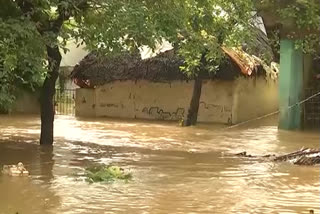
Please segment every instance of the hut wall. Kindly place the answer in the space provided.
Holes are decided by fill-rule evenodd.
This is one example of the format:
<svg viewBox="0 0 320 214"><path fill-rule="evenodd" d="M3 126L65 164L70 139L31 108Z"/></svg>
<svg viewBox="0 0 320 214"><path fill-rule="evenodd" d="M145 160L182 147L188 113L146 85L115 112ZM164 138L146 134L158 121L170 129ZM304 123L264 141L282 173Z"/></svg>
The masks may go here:
<svg viewBox="0 0 320 214"><path fill-rule="evenodd" d="M158 83L148 82L150 81L139 80L141 81L118 81L101 86L96 89L96 116L123 118L151 119L166 120L178 120L185 117L189 106L193 87L193 81L188 82L178 81Z"/></svg>
<svg viewBox="0 0 320 214"><path fill-rule="evenodd" d="M77 89L76 94L76 116L90 116L135 119L172 120L176 121L186 117L192 94L194 81L177 81L156 83L143 80L137 81L117 81L103 85L94 89ZM207 122L229 124L236 124L248 120L276 111L278 107L278 89L277 82L271 81L266 81L264 77L257 77L253 78L240 78L234 81L224 81L220 80L212 81L204 81L200 101L198 122Z"/></svg>
<svg viewBox="0 0 320 214"><path fill-rule="evenodd" d="M75 115L78 116L88 117L92 117L96 116L96 102L95 89L81 88L77 88L76 90L75 109Z"/></svg>
<svg viewBox="0 0 320 214"><path fill-rule="evenodd" d="M134 94L133 90L134 88L134 81L118 81L116 82L110 83L96 88L96 115L99 117L104 117L127 118L134 118L134 104L133 100Z"/></svg>
<svg viewBox="0 0 320 214"><path fill-rule="evenodd" d="M255 77L251 78L239 78L235 81L234 94L233 108L232 113L232 123L235 124L246 121L252 119L274 112L278 110L278 82L273 80L266 80L265 77Z"/></svg>
<svg viewBox="0 0 320 214"><path fill-rule="evenodd" d="M174 121L186 118L192 95L194 81L174 81L166 83L152 83L145 81L140 81L136 84L135 91L135 112L136 118L143 119L151 119L170 120L174 120Z"/></svg>
<svg viewBox="0 0 320 214"><path fill-rule="evenodd" d="M232 111L233 101L234 81L227 81L217 80L215 81L204 81L203 83L201 96L200 101L198 119L199 122L211 122L227 124L232 124Z"/></svg>

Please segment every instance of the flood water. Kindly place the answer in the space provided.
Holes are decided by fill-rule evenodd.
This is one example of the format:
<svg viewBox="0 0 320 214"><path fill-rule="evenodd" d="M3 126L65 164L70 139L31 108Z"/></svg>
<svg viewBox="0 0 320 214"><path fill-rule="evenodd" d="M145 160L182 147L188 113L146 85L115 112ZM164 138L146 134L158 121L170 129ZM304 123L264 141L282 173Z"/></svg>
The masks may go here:
<svg viewBox="0 0 320 214"><path fill-rule="evenodd" d="M84 120L61 116L56 116L55 127L55 144L53 150L37 146L40 122L37 116L0 116L0 165L13 164L22 161L30 172L30 177L10 177L0 174L0 214L61 214L74 214L127 213L131 214L208 213L284 213L309 213L310 208L320 214L320 167L295 166L288 163L277 163L230 156L230 154L246 151L250 154L261 155L270 154L282 154L306 147L319 148L319 132L297 132L277 131L276 118L256 122L232 129L226 129L222 126L206 125L184 128L180 127L175 123L165 123L142 121L121 121L104 119ZM132 173L134 179L127 183L123 182L115 182L111 184L89 184L73 175L95 162L117 164Z"/></svg>

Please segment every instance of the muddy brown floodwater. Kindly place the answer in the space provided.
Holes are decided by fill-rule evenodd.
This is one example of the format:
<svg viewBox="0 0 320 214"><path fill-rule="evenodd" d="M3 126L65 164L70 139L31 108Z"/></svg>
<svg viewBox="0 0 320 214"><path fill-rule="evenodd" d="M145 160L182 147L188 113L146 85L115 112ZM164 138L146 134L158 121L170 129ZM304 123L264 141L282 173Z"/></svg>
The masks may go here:
<svg viewBox="0 0 320 214"><path fill-rule="evenodd" d="M251 154L263 155L267 153L280 154L291 152L304 146L319 148L319 132L308 132L310 133L278 131L275 118L248 124L234 129L226 130L223 126L206 125L184 128L178 127L176 123L160 123L144 121L121 121L102 119L82 120L69 117L57 116L55 123L55 145L53 150L37 146L40 122L37 116L0 116L0 165L15 164L22 160L30 172L30 177L14 177L0 176L0 214L68 214L128 213L132 214L207 213L309 213L310 208L320 214L320 180L319 167L311 167L297 166L286 163L265 162L230 156L228 154L246 151ZM95 162L104 163L116 163L132 173L134 179L128 183L118 182L110 184L89 184L74 177L74 173Z"/></svg>

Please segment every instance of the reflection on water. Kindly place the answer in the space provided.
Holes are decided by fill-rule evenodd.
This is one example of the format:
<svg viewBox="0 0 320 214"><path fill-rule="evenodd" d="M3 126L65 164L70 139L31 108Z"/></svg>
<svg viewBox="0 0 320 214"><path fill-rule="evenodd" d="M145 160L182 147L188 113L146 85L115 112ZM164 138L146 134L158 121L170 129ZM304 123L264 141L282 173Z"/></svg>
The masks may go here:
<svg viewBox="0 0 320 214"><path fill-rule="evenodd" d="M55 124L55 132L56 140L54 148L41 148L37 144L39 133L39 119L31 116L0 116L0 165L17 163L19 160L26 164L31 176L27 178L11 178L0 175L0 214L14 213L18 211L20 214L47 213L85 214L90 213L228 213L308 213L308 209L314 209L316 213L320 213L320 191L319 168L296 166L284 163L274 163L229 156L228 154L243 151L257 155L269 153L280 154L293 151L302 147L319 147L319 133L309 133L278 131L274 120L263 121L228 130L222 126L202 125L195 127L182 128L173 123L165 123L105 120L78 120L66 117L57 117ZM114 183L109 185L89 184L74 178L73 173L81 170L94 162L115 163L132 172L134 180L128 183Z"/></svg>

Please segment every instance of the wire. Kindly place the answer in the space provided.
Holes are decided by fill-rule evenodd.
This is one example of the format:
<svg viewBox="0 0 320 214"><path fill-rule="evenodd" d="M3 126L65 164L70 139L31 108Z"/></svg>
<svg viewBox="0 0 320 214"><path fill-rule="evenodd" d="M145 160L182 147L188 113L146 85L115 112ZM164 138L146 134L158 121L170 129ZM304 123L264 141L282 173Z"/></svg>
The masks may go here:
<svg viewBox="0 0 320 214"><path fill-rule="evenodd" d="M266 118L277 114L280 113L280 110L276 110L278 111L275 111L271 113L266 114L262 116L252 119L242 122L239 123L225 128L223 128L223 130L230 129L246 124L254 121ZM292 108L300 105L317 96L320 95L320 91L315 94L303 100L292 105L287 107L287 109L291 109Z"/></svg>

